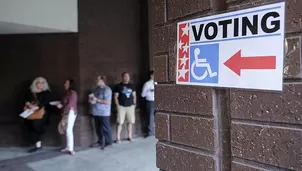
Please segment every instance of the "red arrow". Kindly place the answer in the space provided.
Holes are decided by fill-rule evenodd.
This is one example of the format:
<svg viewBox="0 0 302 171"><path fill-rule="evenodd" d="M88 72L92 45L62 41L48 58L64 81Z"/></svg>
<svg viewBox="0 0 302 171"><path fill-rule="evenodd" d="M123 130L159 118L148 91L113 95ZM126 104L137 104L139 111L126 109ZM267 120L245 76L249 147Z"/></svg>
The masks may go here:
<svg viewBox="0 0 302 171"><path fill-rule="evenodd" d="M240 50L236 53L223 64L239 76L241 75L241 70L246 69L254 69L252 70L259 69L276 69L276 56L258 56L242 57L241 54L241 50Z"/></svg>

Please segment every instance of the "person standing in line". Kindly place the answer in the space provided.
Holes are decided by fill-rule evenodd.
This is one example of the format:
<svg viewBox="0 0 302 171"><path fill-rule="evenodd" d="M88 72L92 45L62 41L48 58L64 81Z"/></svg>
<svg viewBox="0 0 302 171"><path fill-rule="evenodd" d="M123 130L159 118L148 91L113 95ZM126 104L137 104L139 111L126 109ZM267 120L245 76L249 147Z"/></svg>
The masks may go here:
<svg viewBox="0 0 302 171"><path fill-rule="evenodd" d="M65 153L67 152L72 155L75 155L74 146L74 137L73 130L77 114L77 93L75 90L74 80L70 79L66 80L64 85L65 93L62 99L60 104L57 104L57 108L62 110L62 121L60 122L66 122L67 126L68 127L64 128L64 132L66 135L66 148L65 148L60 151Z"/></svg>
<svg viewBox="0 0 302 171"><path fill-rule="evenodd" d="M95 123L95 127L98 138L98 142L95 143L90 146L92 147L101 147L101 149L104 149L108 147L112 147L112 134L110 118L111 114L111 110L112 92L111 88L105 84L106 78L105 76L98 76L96 79L96 83L97 87L89 97L89 100L92 105L92 112L94 117Z"/></svg>
<svg viewBox="0 0 302 171"><path fill-rule="evenodd" d="M123 74L122 72L122 82L117 85L115 90L114 97L114 101L117 107L117 126L116 143L120 143L121 141L121 136L120 136L125 119L127 120L128 140L132 142L132 126L135 122L135 107L137 99L136 94L135 86L131 83L130 82L130 75L128 72L124 72Z"/></svg>
<svg viewBox="0 0 302 171"><path fill-rule="evenodd" d="M152 71L150 71L150 75L149 73L150 78L144 85L143 87L141 96L146 99L147 119L148 127L148 132L146 136L146 137L153 136L154 134L154 117L155 111L154 94L154 72Z"/></svg>
<svg viewBox="0 0 302 171"><path fill-rule="evenodd" d="M48 84L45 78L41 77L37 77L32 83L30 87L30 94L25 105L24 109L29 109L33 111L36 111L40 109L44 108L44 114L42 118L40 119L30 120L26 120L25 122L28 128L30 136L31 141L35 146L27 152L31 153L36 152L42 149L41 139L44 134L48 119L48 111L47 107L50 100L50 89Z"/></svg>

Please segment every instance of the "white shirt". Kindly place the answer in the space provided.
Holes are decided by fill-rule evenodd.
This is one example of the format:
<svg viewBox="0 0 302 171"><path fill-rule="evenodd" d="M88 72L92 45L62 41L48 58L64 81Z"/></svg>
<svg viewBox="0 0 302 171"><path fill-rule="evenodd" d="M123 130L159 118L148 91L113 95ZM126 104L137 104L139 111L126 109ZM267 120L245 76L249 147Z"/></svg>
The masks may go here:
<svg viewBox="0 0 302 171"><path fill-rule="evenodd" d="M150 101L154 101L154 80L150 80L148 81L144 84L141 96L145 98L146 98L146 100Z"/></svg>

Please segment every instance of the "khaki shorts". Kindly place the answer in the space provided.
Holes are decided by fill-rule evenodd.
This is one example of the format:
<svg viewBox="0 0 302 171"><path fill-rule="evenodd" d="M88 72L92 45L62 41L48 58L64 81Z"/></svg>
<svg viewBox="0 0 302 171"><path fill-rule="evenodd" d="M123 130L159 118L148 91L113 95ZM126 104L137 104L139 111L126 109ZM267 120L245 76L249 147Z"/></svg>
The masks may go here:
<svg viewBox="0 0 302 171"><path fill-rule="evenodd" d="M124 123L126 117L127 120L127 123L130 124L134 124L135 122L135 105L133 105L128 107L120 106L121 105L117 106L117 123L121 125Z"/></svg>

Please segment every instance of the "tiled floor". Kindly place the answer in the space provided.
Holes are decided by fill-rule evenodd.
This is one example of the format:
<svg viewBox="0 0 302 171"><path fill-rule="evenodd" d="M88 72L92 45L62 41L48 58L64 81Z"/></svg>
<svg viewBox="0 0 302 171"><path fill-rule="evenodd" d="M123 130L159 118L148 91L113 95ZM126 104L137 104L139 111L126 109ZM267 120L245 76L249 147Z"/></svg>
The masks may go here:
<svg viewBox="0 0 302 171"><path fill-rule="evenodd" d="M36 154L28 155L24 149L10 148L0 149L0 171L71 171L159 171L156 167L155 149L156 139L154 138L148 138L146 139L140 138L131 143L127 142L115 145L111 149L101 150L99 148L79 150L75 156L71 156L59 153L58 149L48 148Z"/></svg>

